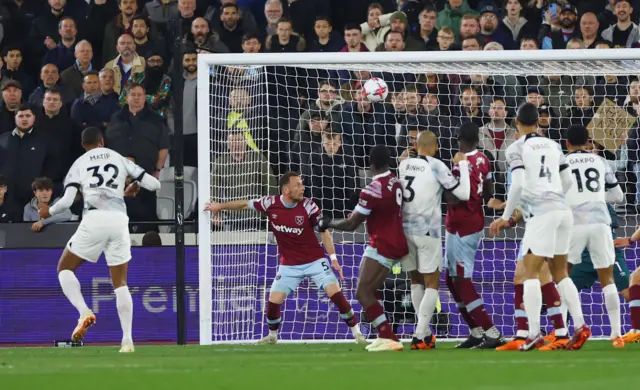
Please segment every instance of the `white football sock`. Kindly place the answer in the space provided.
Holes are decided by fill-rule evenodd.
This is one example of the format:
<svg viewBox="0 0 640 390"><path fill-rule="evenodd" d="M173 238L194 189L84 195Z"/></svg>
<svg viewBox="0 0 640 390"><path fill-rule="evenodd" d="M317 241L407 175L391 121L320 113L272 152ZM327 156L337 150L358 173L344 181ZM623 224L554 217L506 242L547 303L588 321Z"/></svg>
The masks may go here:
<svg viewBox="0 0 640 390"><path fill-rule="evenodd" d="M411 284L411 300L417 317L419 310L420 305L423 299L425 292L425 286L424 286L420 284Z"/></svg>
<svg viewBox="0 0 640 390"><path fill-rule="evenodd" d="M565 328L569 329L568 318L568 312L566 304L562 303L560 307L560 309L564 324L565 324Z"/></svg>
<svg viewBox="0 0 640 390"><path fill-rule="evenodd" d="M271 336L277 338L277 330L269 330L269 336Z"/></svg>
<svg viewBox="0 0 640 390"><path fill-rule="evenodd" d="M562 301L566 306L573 319L574 329L578 329L584 325L585 323L578 291L575 285L571 279L568 277L557 283L557 289Z"/></svg>
<svg viewBox="0 0 640 390"><path fill-rule="evenodd" d="M58 273L58 278L63 292L70 302L77 310L80 316L85 315L90 310L86 304L81 291L81 287L79 282L73 271L69 270L64 270Z"/></svg>
<svg viewBox="0 0 640 390"><path fill-rule="evenodd" d="M361 330L360 329L359 324L354 325L356 326L350 327L351 332L352 330L352 334L355 338L356 335L361 334Z"/></svg>
<svg viewBox="0 0 640 390"><path fill-rule="evenodd" d="M475 338L482 338L484 334L484 332L482 328L480 327L475 327L477 328L470 329L470 335Z"/></svg>
<svg viewBox="0 0 640 390"><path fill-rule="evenodd" d="M495 339L499 338L501 335L500 331L494 326L484 332L485 335L490 338Z"/></svg>
<svg viewBox="0 0 640 390"><path fill-rule="evenodd" d="M418 312L418 323L416 329L416 338L423 339L428 336L431 336L430 322L435 310L437 304L438 294L437 290L431 288L427 288L424 292L424 296L420 304Z"/></svg>
<svg viewBox="0 0 640 390"><path fill-rule="evenodd" d="M123 334L123 341L128 341L132 342L132 328L133 306L132 298L127 285L114 289L116 297L116 304Z"/></svg>
<svg viewBox="0 0 640 390"><path fill-rule="evenodd" d="M611 327L611 339L621 336L621 326L620 301L618 297L618 293L615 284L611 284L606 286L602 289L610 323Z"/></svg>
<svg viewBox="0 0 640 390"><path fill-rule="evenodd" d="M525 311L527 315L529 330L529 338L536 337L540 332L540 315L542 307L542 300L541 285L539 279L528 279L523 284L524 289L523 300Z"/></svg>

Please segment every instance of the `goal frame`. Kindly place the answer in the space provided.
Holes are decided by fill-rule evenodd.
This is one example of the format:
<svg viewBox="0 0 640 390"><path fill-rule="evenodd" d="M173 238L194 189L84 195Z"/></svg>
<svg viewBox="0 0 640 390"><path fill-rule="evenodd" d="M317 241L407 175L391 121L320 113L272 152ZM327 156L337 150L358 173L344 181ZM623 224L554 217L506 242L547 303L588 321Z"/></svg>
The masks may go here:
<svg viewBox="0 0 640 390"><path fill-rule="evenodd" d="M244 66L296 66L353 64L351 65L391 64L402 68L402 64L417 63L458 63L465 62L482 63L523 63L529 61L541 62L586 61L640 61L640 49L625 49L600 50L588 49L564 50L501 51L475 51L470 53L461 51L445 52L421 51L410 52L308 53L267 53L245 54L198 54L197 99L199 103L197 109L197 140L199 147L211 144L210 130L212 125L209 102L211 90L210 77L210 66ZM198 154L198 200L199 296L199 344L204 345L213 345L212 322L212 267L211 260L213 240L209 213L204 211L205 204L210 198L211 176L211 153L202 153ZM297 342L333 343L342 340L314 340ZM242 342L225 341L224 344L233 344Z"/></svg>

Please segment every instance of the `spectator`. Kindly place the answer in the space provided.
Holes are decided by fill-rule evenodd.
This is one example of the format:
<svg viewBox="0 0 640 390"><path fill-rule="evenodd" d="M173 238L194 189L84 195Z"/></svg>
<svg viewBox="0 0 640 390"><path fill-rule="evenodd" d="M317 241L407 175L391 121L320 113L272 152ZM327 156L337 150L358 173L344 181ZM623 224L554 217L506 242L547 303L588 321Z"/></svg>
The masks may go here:
<svg viewBox="0 0 640 390"><path fill-rule="evenodd" d="M599 107L605 99L609 99L621 107L623 107L629 90L627 78L628 77L611 75L607 75L603 76L597 77L597 81L594 87L594 102L595 106Z"/></svg>
<svg viewBox="0 0 640 390"><path fill-rule="evenodd" d="M602 32L602 38L613 43L614 48L628 48L635 47L640 37L640 28L633 22L631 18L633 10L630 0L616 0L614 3L614 12L617 19L616 24L612 25Z"/></svg>
<svg viewBox="0 0 640 390"><path fill-rule="evenodd" d="M178 7L179 15L178 19L181 26L181 30L182 34L191 31L192 24L196 17L196 0L178 0ZM176 22L169 21L162 26L159 26L161 30L164 30L163 35L165 39L165 43L170 46L175 42L177 33L175 24ZM167 50L167 53L171 54L171 50Z"/></svg>
<svg viewBox="0 0 640 390"><path fill-rule="evenodd" d="M0 134L9 133L14 130L16 121L15 118L16 112L20 105L22 100L22 88L19 82L12 80L5 80L2 85L2 109L0 112Z"/></svg>
<svg viewBox="0 0 640 390"><path fill-rule="evenodd" d="M340 51L343 52L365 52L369 51L364 43L362 43L362 31L360 25L353 23L345 25L344 32L344 40L346 44Z"/></svg>
<svg viewBox="0 0 640 390"><path fill-rule="evenodd" d="M478 148L490 153L494 158L494 181L496 185L495 193L502 195L503 199L506 195L506 176L507 168L506 150L516 139L516 130L507 124L506 120L507 114L507 108L503 99L504 98L496 97L491 104L489 111L490 121L485 125L481 127L479 133L480 139Z"/></svg>
<svg viewBox="0 0 640 390"><path fill-rule="evenodd" d="M177 0L151 0L145 4L143 11L143 16L148 19L157 24L164 24L178 17L179 15Z"/></svg>
<svg viewBox="0 0 640 390"><path fill-rule="evenodd" d="M531 36L524 36L520 41L520 50L539 50L540 48L537 39Z"/></svg>
<svg viewBox="0 0 640 390"><path fill-rule="evenodd" d="M237 4L237 0L220 0L221 6L209 6L205 13L205 18L215 26L217 21L221 20L221 16L224 12L225 6L230 5L236 6L239 18L239 23L242 31L247 32L256 32L258 28L255 17L248 7L242 7Z"/></svg>
<svg viewBox="0 0 640 390"><path fill-rule="evenodd" d="M594 115L593 100L593 92L587 87L577 87L574 92L574 106L570 109L568 117L566 119L565 124L563 124L563 128L568 128L573 125L588 126Z"/></svg>
<svg viewBox="0 0 640 390"><path fill-rule="evenodd" d="M120 51L116 49L120 44L120 40L125 33L132 38L133 17L134 18L137 8L136 0L118 0L118 6L119 12L116 17L105 26L103 42L103 48L102 59L104 63L117 56ZM135 46L133 50L135 51Z"/></svg>
<svg viewBox="0 0 640 390"><path fill-rule="evenodd" d="M371 73L366 70L355 70L349 73L353 75L350 80L342 84L340 90L340 95L344 101L348 101L350 102L354 100L354 94L356 90L361 90L363 85L367 80L371 78Z"/></svg>
<svg viewBox="0 0 640 390"><path fill-rule="evenodd" d="M636 209L640 204L640 135L640 125L637 121L635 125L629 132L627 137L626 144L629 164L634 173L636 178L635 199Z"/></svg>
<svg viewBox="0 0 640 390"><path fill-rule="evenodd" d="M229 50L225 44L220 40L220 36L214 31L210 31L209 23L205 18L199 17L195 18L191 26L191 34L187 36L187 41L190 41L196 48L196 50L203 49L211 53L228 53Z"/></svg>
<svg viewBox="0 0 640 390"><path fill-rule="evenodd" d="M3 80L11 79L19 82L23 89L24 96L29 96L35 88L34 82L24 69L23 62L23 52L18 46L7 45L3 51L3 58L5 66L1 69Z"/></svg>
<svg viewBox="0 0 640 390"><path fill-rule="evenodd" d="M141 15L136 15L132 21L131 34L134 40L136 47L136 51L140 56L145 57L149 51L154 51L159 52L164 58L165 54L165 45L160 38L156 36L152 40L150 35L151 27L147 18Z"/></svg>
<svg viewBox="0 0 640 390"><path fill-rule="evenodd" d="M307 184L312 198L319 204L324 213L329 215L333 218L345 218L357 204L356 167L353 152L349 145L343 145L341 133L323 132L321 148L312 151L310 163L302 167L303 176L310 178L310 183Z"/></svg>
<svg viewBox="0 0 640 390"><path fill-rule="evenodd" d="M628 96L626 96L623 106L629 114L633 115L634 117L638 117L640 114L640 81L636 78L631 81L628 88Z"/></svg>
<svg viewBox="0 0 640 390"><path fill-rule="evenodd" d="M113 97L118 101L119 95L114 91L115 85L115 71L111 68L103 68L99 73L100 88L103 95Z"/></svg>
<svg viewBox="0 0 640 390"><path fill-rule="evenodd" d="M94 0L89 2L90 3L88 15L86 17L87 34L86 35L87 40L92 44L94 54L93 59L93 65L96 67L102 67L109 58L103 58L104 54L104 47L105 32L107 25L114 21L119 12L119 1ZM115 46L115 41L111 43Z"/></svg>
<svg viewBox="0 0 640 390"><path fill-rule="evenodd" d="M262 32L264 37L276 34L277 26L279 20L283 17L283 13L284 9L280 0L266 0L264 12L267 24L266 25Z"/></svg>
<svg viewBox="0 0 640 390"><path fill-rule="evenodd" d="M465 38L462 42L461 46L463 51L476 51L483 50L483 45L479 38L476 36L472 36Z"/></svg>
<svg viewBox="0 0 640 390"><path fill-rule="evenodd" d="M43 64L55 64L61 72L72 66L74 61L75 46L77 42L77 34L78 32L76 24L73 18L66 16L61 18L59 24L59 30L60 40L56 47L47 51L44 57Z"/></svg>
<svg viewBox="0 0 640 390"><path fill-rule="evenodd" d="M308 127L304 128L301 126L294 136L293 142L290 146L292 157L291 155L292 170L299 170L302 165L310 164L309 158L311 151L321 147L322 139L322 133L326 131L331 131L329 119L325 113L320 110L310 110L308 117ZM336 126L333 122L331 125Z"/></svg>
<svg viewBox="0 0 640 390"><path fill-rule="evenodd" d="M545 104L538 108L538 133L551 139L561 144L564 150L566 150L566 140L563 136L560 122L558 118L552 116L552 111L551 113L550 107Z"/></svg>
<svg viewBox="0 0 640 390"><path fill-rule="evenodd" d="M458 40L460 43L465 39L469 37L473 37L477 36L480 32L480 26L478 16L475 14L465 14L462 18L460 25Z"/></svg>
<svg viewBox="0 0 640 390"><path fill-rule="evenodd" d="M64 86L58 83L59 79L59 75L57 66L53 64L47 64L42 67L40 75L42 83L29 97L28 102L37 107L42 107L44 96L47 89L58 89L62 95L63 103L68 109L74 100L74 96L72 92Z"/></svg>
<svg viewBox="0 0 640 390"><path fill-rule="evenodd" d="M438 29L435 28L437 16L437 12L436 8L429 4L422 9L422 10L419 14L419 27L416 29L415 36L419 41L423 43L423 50L432 51L437 50L438 46L437 38L438 36Z"/></svg>
<svg viewBox="0 0 640 390"><path fill-rule="evenodd" d="M460 36L460 26L463 15L470 14L477 15L477 12L475 11L468 5L467 0L448 0L448 2L443 10L439 12L436 24L436 29L440 29L443 27L447 27L451 28L456 36Z"/></svg>
<svg viewBox="0 0 640 390"><path fill-rule="evenodd" d="M197 73L198 69L197 64L197 53L193 50L186 50L183 54L182 60L184 71L183 76L184 80L183 91L183 141L184 145L183 152L184 165L198 167L197 158L198 154L197 139Z"/></svg>
<svg viewBox="0 0 640 390"><path fill-rule="evenodd" d="M51 140L51 146L55 148L55 153L59 158L59 169L56 175L52 175L51 178L55 183L62 183L66 174L73 163L82 153L80 146L81 144L81 129L72 118L68 115L67 110L62 110L63 103L60 91L55 89L48 89L45 93L43 102L43 106L37 117L36 123L34 127L35 131L47 137Z"/></svg>
<svg viewBox="0 0 640 390"><path fill-rule="evenodd" d="M50 139L34 130L35 112L30 105L22 105L16 110L15 122L16 126L13 132L8 137L3 169L3 173L8 182L9 191L18 205L27 204L33 196L31 184L34 179L41 176L54 177L58 175L58 157L55 153L55 149Z"/></svg>
<svg viewBox="0 0 640 390"><path fill-rule="evenodd" d="M600 24L596 16L593 12L585 12L580 19L580 32L581 38L585 45L588 49L594 48L599 38L599 28Z"/></svg>
<svg viewBox="0 0 640 390"><path fill-rule="evenodd" d="M243 40L242 45L243 53L258 53L261 51L262 47L261 43L256 34L252 33L248 33L243 36Z"/></svg>
<svg viewBox="0 0 640 390"><path fill-rule="evenodd" d="M495 41L491 41L484 46L483 50L488 51L500 50L504 50L504 46L499 43Z"/></svg>
<svg viewBox="0 0 640 390"><path fill-rule="evenodd" d="M122 34L118 40L117 47L119 55L106 64L105 68L113 69L114 73L114 84L113 88L115 92L121 96L126 93L124 86L127 82L134 83L140 83L144 77L145 64L145 60L135 52L135 44L131 35L127 34Z"/></svg>
<svg viewBox="0 0 640 390"><path fill-rule="evenodd" d="M566 49L570 50L579 49L585 49L586 47L583 41L577 38L572 38L567 42Z"/></svg>
<svg viewBox="0 0 640 390"><path fill-rule="evenodd" d="M439 30L437 39L438 45L438 50L441 51L455 50L456 48L454 44L455 40L455 36L454 32L451 28L447 27L443 27Z"/></svg>
<svg viewBox="0 0 640 390"><path fill-rule="evenodd" d="M293 31L299 34L307 41L311 40L314 33L313 28L316 15L329 15L331 10L330 7L330 2L324 1L310 1L306 0L302 1L298 0L288 0L283 3L285 10L285 15L293 21Z"/></svg>
<svg viewBox="0 0 640 390"><path fill-rule="evenodd" d="M47 49L48 50L54 49L60 39L59 32L59 24L64 16L64 10L67 0L48 0L48 4L43 11L45 12L36 17L32 25L29 34L29 47L32 54L32 60L34 64L39 64ZM29 27L24 25L24 28Z"/></svg>
<svg viewBox="0 0 640 390"><path fill-rule="evenodd" d="M159 233L155 231L147 231L143 236L141 246L146 247L159 247L163 246L161 237Z"/></svg>
<svg viewBox="0 0 640 390"><path fill-rule="evenodd" d="M417 125L409 128L407 132L407 138L406 147L403 151L398 158L398 164L403 161L409 158L413 158L417 157L417 139L420 132Z"/></svg>
<svg viewBox="0 0 640 390"><path fill-rule="evenodd" d="M405 45L405 37L403 33L396 31L391 30L386 33L385 39L384 46L381 51L386 51L390 52L405 51L406 46Z"/></svg>
<svg viewBox="0 0 640 390"><path fill-rule="evenodd" d="M21 221L20 211L19 206L18 208L10 195L11 194L7 194L8 190L8 182L4 176L0 174L0 223L4 223L19 222Z"/></svg>
<svg viewBox="0 0 640 390"><path fill-rule="evenodd" d="M315 35L315 39L310 44L307 50L310 52L338 52L344 46L345 42L339 33L335 32L328 17L322 16L318 16L315 21L314 27Z"/></svg>
<svg viewBox="0 0 640 390"><path fill-rule="evenodd" d="M93 69L92 61L93 57L93 51L92 46L87 40L82 40L76 44L74 52L75 58L75 63L60 74L60 82L68 88L75 98L77 98L82 94L83 88L82 89L83 80L86 74Z"/></svg>
<svg viewBox="0 0 640 390"><path fill-rule="evenodd" d="M384 43L384 37L389 28L382 28L380 18L383 13L383 7L378 3L373 3L368 7L367 16L367 22L363 23L360 25L363 36L364 43L369 51L375 51L379 44Z"/></svg>
<svg viewBox="0 0 640 390"><path fill-rule="evenodd" d="M460 101L460 115L459 115L461 123L471 122L480 127L484 126L488 118L486 118L481 105L482 101L478 90L474 87L470 86L462 87Z"/></svg>
<svg viewBox="0 0 640 390"><path fill-rule="evenodd" d="M551 109L552 118L562 118L568 115L568 111L572 105L572 98L573 92L572 87L572 83L570 78L554 75L543 77L541 88L532 87L528 90L527 101L534 103L538 108L543 105L548 105Z"/></svg>
<svg viewBox="0 0 640 390"><path fill-rule="evenodd" d="M170 145L168 129L161 117L150 110L146 105L146 95L143 85L133 83L127 97L128 104L113 116L106 130L106 136L107 146L124 156L131 158L148 173L158 178L160 170L164 167ZM157 219L156 208L156 193L141 189L135 198L126 198L128 215L133 221L153 221Z"/></svg>
<svg viewBox="0 0 640 390"><path fill-rule="evenodd" d="M2 22L4 29L4 37L3 42L17 45L21 47L26 46L29 35L25 33L25 26L32 26L34 21L42 12L42 1L31 1L25 2L5 1L1 4L6 10L8 15L5 15Z"/></svg>
<svg viewBox="0 0 640 390"><path fill-rule="evenodd" d="M424 45L423 41L415 38L410 34L408 29L409 23L407 17L405 13L400 11L392 13L390 20L391 25L390 30L402 33L405 39L405 46L407 51L420 51L424 50Z"/></svg>
<svg viewBox="0 0 640 390"><path fill-rule="evenodd" d="M171 82L170 77L163 72L163 59L161 55L156 52L151 51L147 56L145 75L143 82L144 87L147 92L147 103L150 109L162 117L166 117L169 109L170 100Z"/></svg>
<svg viewBox="0 0 640 390"><path fill-rule="evenodd" d="M513 48L514 42L512 35L509 31L500 28L498 10L492 5L485 5L480 12L480 34L481 39L484 39L483 46L490 42L498 42L505 48L509 50Z"/></svg>
<svg viewBox="0 0 640 390"><path fill-rule="evenodd" d="M521 43L523 37L536 34L537 32L536 23L525 18L523 14L523 4L524 0L504 0L504 8L505 14L500 23L498 28L511 33L511 39L513 40L515 49L515 43Z"/></svg>
<svg viewBox="0 0 640 390"><path fill-rule="evenodd" d="M304 38L293 32L293 24L290 19L284 18L278 22L277 29L277 34L267 37L265 45L268 52L300 52L305 50L306 44Z"/></svg>
<svg viewBox="0 0 640 390"><path fill-rule="evenodd" d="M253 138L263 141L265 137L261 136L262 126L260 126L260 119L259 112L251 108L251 98L248 90L244 88L235 88L230 91L229 96L229 111L227 115L227 129L230 131L241 131L244 133L248 146L255 151L260 151L262 145L257 145Z"/></svg>
<svg viewBox="0 0 640 390"><path fill-rule="evenodd" d="M242 27L239 21L240 20L239 9L237 5L230 3L226 3L221 7L222 11L220 15L220 20L217 24L217 30L220 36L221 41L224 43L231 53L242 53L242 38L246 31Z"/></svg>
<svg viewBox="0 0 640 390"><path fill-rule="evenodd" d="M117 95L113 94L103 94L100 87L100 81L98 72L94 71L90 71L84 76L83 87L84 92L82 96L75 100L71 110L71 117L80 128L93 127L98 127L104 132L112 115L120 110Z"/></svg>
<svg viewBox="0 0 640 390"><path fill-rule="evenodd" d="M338 94L338 87L334 82L327 80L321 80L318 84L318 99L310 103L310 109L303 112L297 125L296 134L307 130L311 114L317 110L321 111L326 118L334 118L333 113L338 113L342 111L342 104L344 103L344 99Z"/></svg>
<svg viewBox="0 0 640 390"><path fill-rule="evenodd" d="M33 197L29 203L24 206L23 219L24 222L34 222L31 227L32 231L37 232L41 231L46 226L52 224L70 221L72 217L72 212L68 209L60 213L42 220L38 212L40 206L44 205L53 206L60 198L53 199L53 183L51 179L46 177L39 177L32 183Z"/></svg>
<svg viewBox="0 0 640 390"><path fill-rule="evenodd" d="M557 30L553 29L542 39L542 49L565 49L567 41L578 36L581 31L575 27L578 19L577 9L572 4L567 4L562 7L559 17L560 25L561 29Z"/></svg>
<svg viewBox="0 0 640 390"><path fill-rule="evenodd" d="M214 200L220 202L241 198L254 198L277 193L276 179L267 159L259 152L248 147L245 136L242 132L229 132L227 139L227 151L217 157L213 165L211 174L212 182L212 188L216 190L212 195ZM239 211L225 214L225 219L234 221L230 228L242 230L262 230L260 219L255 213L244 211ZM221 220L213 222L221 227Z"/></svg>

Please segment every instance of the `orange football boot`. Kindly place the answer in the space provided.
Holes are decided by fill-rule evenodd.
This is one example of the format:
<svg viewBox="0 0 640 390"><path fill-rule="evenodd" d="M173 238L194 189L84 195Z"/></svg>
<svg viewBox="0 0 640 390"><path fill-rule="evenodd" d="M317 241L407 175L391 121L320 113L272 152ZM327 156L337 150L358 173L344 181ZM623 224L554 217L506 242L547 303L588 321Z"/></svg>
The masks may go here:
<svg viewBox="0 0 640 390"><path fill-rule="evenodd" d="M518 351L523 344L524 346L525 340L525 338L514 338L514 339L501 346L496 348L496 351Z"/></svg>
<svg viewBox="0 0 640 390"><path fill-rule="evenodd" d="M554 335L554 340L552 341L548 344L539 348L540 351L549 351L564 350L567 346L569 343L570 339L568 336L562 337L555 337Z"/></svg>
<svg viewBox="0 0 640 390"><path fill-rule="evenodd" d="M592 333L589 327L585 323L583 326L576 330L573 336L569 342L566 348L568 350L577 350L581 349L584 344L590 337Z"/></svg>
<svg viewBox="0 0 640 390"><path fill-rule="evenodd" d="M427 350L434 349L435 347L436 339L434 335L433 334L430 336L428 336L423 340L414 337L411 343L410 349L413 350ZM425 340L428 339L428 341Z"/></svg>

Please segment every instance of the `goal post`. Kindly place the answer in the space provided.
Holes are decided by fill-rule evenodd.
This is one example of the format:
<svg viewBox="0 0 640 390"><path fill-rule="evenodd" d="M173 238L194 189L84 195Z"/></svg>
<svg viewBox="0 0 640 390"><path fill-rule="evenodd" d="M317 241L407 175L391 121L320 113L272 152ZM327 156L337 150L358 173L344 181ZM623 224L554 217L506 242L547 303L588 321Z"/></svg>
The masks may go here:
<svg viewBox="0 0 640 390"><path fill-rule="evenodd" d="M439 136L441 158L446 161L457 151L456 127L468 120L508 134L517 105L534 100L554 125L540 125L549 137L563 141L562 131L567 125L580 123L588 127L591 136L622 180L629 204L635 203L634 170L626 159L624 140L629 129L636 126L640 103L640 85L636 96L632 84L640 75L640 49L611 49L603 50L563 50L447 52L306 53L206 54L198 55L198 159L199 335L200 345L255 342L267 332L264 309L270 285L276 275L279 255L272 236L267 233L268 215L264 219L249 211L226 213L214 221L202 210L209 199L225 201L237 198L248 199L277 192L274 181L287 169L300 171L309 195L327 213L334 217L347 216L360 189L371 179L367 167L367 151L376 144L385 143L399 159L410 145L412 130L431 130ZM496 325L508 336L515 334L512 282L521 227L496 240L486 237L478 251L474 280ZM284 302L280 342L350 342L350 332L328 299L310 282L305 282ZM399 334L409 336L413 330L414 318L407 275L399 270L381 288L380 297ZM359 316L361 309L354 296L358 265L366 242L366 230L353 234L333 233L345 274L342 288ZM444 284L440 283L440 312L431 321L439 337L456 339L469 335ZM586 318L597 337L609 334L602 293L598 287L581 291ZM367 108L359 94L360 84L373 74L388 83L391 90L386 103ZM503 186L496 186L498 197L505 198L510 176L504 167L504 150L493 144L496 155L491 155ZM629 235L635 228L635 210L629 218L621 204L619 233ZM632 272L639 264L628 250L626 261ZM502 122L494 106L501 100L506 114ZM623 325L628 325L628 315L624 309Z"/></svg>

